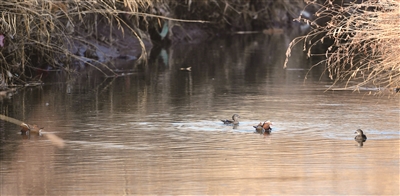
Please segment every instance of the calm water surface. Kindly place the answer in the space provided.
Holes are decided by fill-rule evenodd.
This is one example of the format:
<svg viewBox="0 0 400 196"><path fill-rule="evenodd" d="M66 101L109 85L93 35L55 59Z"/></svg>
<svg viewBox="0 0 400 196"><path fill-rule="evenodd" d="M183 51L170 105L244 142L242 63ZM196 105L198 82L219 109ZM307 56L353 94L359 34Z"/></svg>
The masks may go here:
<svg viewBox="0 0 400 196"><path fill-rule="evenodd" d="M218 194L224 195L311 194L399 194L399 96L371 96L365 91L356 92L344 91L324 91L331 82L321 75L323 70L313 69L304 80L311 62L307 61L301 52L294 52L287 70L282 68L286 47L291 37L284 35L261 35L248 37L239 36L224 40L218 40L197 47L189 46L162 51L160 56L154 55L148 66L138 72L120 68L114 70L128 73L125 77L112 78L98 77L64 78L68 82L57 82L48 78L45 86L21 90L10 99L3 99L1 103L2 114L45 127L46 131L65 139L65 148L59 148L46 138L33 135L28 138L21 137L18 126L4 121L0 121L0 173L0 195L132 195L139 194L176 195L180 194L193 195ZM253 126L264 120L273 121L273 129L270 135L255 134ZM241 116L240 125L236 127L223 125L219 119L229 119L234 112ZM354 131L359 128L363 129L369 139L361 146L354 140ZM192 66L192 72L182 72L179 68Z"/></svg>

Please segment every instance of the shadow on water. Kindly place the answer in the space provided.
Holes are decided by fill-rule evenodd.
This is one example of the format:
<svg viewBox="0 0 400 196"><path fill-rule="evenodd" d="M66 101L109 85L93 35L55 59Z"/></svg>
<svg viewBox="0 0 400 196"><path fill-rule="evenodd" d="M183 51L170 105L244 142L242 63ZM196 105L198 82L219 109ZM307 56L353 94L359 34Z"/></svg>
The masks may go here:
<svg viewBox="0 0 400 196"><path fill-rule="evenodd" d="M67 145L62 149L55 148L44 137L21 138L15 125L1 122L1 195L27 194L36 195L48 194L52 195L147 194L319 194L399 194L399 98L369 96L364 93L342 91L338 92L324 91L329 82L323 75L320 67L307 72L311 64L298 47L293 54L287 69L282 68L286 50L291 36L279 34L275 35L237 36L217 40L201 45L176 46L157 55L140 72L130 72L128 76L115 78L93 77L68 78L62 75L57 77L67 79L66 83L49 78L45 86L23 90L1 104L1 110L6 114L27 122L39 124L65 140ZM253 126L267 120L273 121L272 133L268 135L256 134ZM369 137L360 149L352 134L359 128ZM240 115L240 124L236 127L224 125L219 119L229 119L234 112ZM191 72L181 71L181 67L191 67Z"/></svg>

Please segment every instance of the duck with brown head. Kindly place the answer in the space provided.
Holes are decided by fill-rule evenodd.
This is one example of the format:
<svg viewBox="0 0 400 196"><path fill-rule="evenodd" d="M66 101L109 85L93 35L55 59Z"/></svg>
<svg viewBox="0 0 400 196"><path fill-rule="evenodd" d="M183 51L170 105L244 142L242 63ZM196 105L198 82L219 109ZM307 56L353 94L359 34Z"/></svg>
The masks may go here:
<svg viewBox="0 0 400 196"><path fill-rule="evenodd" d="M270 121L266 121L263 123L260 122L257 126L253 126L256 130L256 132L262 134L267 133L265 134L270 134L272 129L271 127L272 123Z"/></svg>
<svg viewBox="0 0 400 196"><path fill-rule="evenodd" d="M39 128L38 126L34 124L35 125L30 125L25 123L21 123L20 125L21 129L21 134L26 135L28 132L28 134L32 133L39 134L39 136L42 132L43 128Z"/></svg>

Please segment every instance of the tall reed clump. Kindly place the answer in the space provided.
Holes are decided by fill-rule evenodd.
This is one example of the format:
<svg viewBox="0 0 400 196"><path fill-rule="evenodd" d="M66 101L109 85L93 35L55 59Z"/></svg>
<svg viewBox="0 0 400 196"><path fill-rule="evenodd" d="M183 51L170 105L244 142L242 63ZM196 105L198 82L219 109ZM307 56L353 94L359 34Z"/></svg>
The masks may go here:
<svg viewBox="0 0 400 196"><path fill-rule="evenodd" d="M98 21L103 20L111 26L116 25L118 28L126 25L134 35L140 38L134 28L130 26L122 19L123 15L127 15L134 16L139 14L138 9L147 9L152 6L152 3L158 1L144 0L93 0L89 1L75 0L64 1L46 0L0 0L0 86L5 86L15 84L24 84L33 74L27 73L27 70L39 70L41 65L51 66L57 69L68 70L71 62L75 60L81 61L85 59L81 56L71 53L71 49L75 43L82 43L87 44L85 38L75 31L85 32L88 34L96 32Z"/></svg>
<svg viewBox="0 0 400 196"><path fill-rule="evenodd" d="M315 66L325 64L330 78L337 84L343 82L344 87L357 90L363 86L375 86L384 89L400 88L400 1L383 0L381 1L365 1L361 3L352 3L342 6L335 4L331 1L328 1L324 4L317 4L320 8L315 14L317 18L312 21L300 18L298 20L308 23L313 28L307 35L299 37L293 40L289 46L286 59L285 66L290 55L291 49L294 45L304 41L304 49L307 53L309 57L314 56L325 56L325 60L319 62ZM321 44L329 44L324 54L315 54L311 51ZM310 1L309 4L317 5ZM355 85L351 84L355 81Z"/></svg>

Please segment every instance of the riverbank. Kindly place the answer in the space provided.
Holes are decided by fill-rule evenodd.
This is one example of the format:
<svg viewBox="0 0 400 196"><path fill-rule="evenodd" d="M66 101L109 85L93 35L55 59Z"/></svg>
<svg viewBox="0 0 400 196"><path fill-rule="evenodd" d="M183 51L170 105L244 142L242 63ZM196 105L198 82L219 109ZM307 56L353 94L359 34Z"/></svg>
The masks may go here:
<svg viewBox="0 0 400 196"><path fill-rule="evenodd" d="M71 73L80 73L88 68L95 69L107 76L113 76L118 75L113 67L119 64L139 64L147 61L150 49L155 45L168 45L180 43L198 43L216 37L237 32L260 31L271 28L288 26L304 7L305 3L271 2L265 3L261 2L251 3L246 1L235 3L228 1L207 1L189 2L177 0L172 2L168 1L131 0L107 1L81 1L75 0L66 2L38 1L31 0L19 1L0 1L0 10L3 14L0 23L0 46L1 54L0 63L2 70L0 74L0 85L3 89L15 86L22 86L37 82L47 75L56 72L63 71Z"/></svg>
<svg viewBox="0 0 400 196"><path fill-rule="evenodd" d="M63 2L25 0L21 1L0 1L0 9L3 13L0 24L0 46L1 54L0 63L2 70L0 74L0 88L8 90L10 87L40 84L43 78L52 73L63 72L79 75L90 75L93 69L109 78L123 74L121 70L128 69L139 70L145 66L150 57L151 48L165 48L179 44L196 44L229 34L270 33L280 33L286 29L311 28L309 34L294 40L290 46L287 54L289 58L292 45L305 43L308 57L323 56L327 58L313 66L326 66L326 70L335 84L346 86L349 81L357 81L360 87L367 85L388 88L398 88L400 79L397 54L398 30L392 27L399 24L392 18L398 18L398 3L368 2L358 4L338 2L322 4L316 2L312 3L279 1L269 2L197 1L157 1L141 0L97 1L83 2L78 0Z"/></svg>

